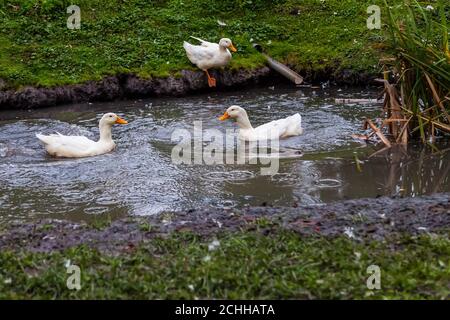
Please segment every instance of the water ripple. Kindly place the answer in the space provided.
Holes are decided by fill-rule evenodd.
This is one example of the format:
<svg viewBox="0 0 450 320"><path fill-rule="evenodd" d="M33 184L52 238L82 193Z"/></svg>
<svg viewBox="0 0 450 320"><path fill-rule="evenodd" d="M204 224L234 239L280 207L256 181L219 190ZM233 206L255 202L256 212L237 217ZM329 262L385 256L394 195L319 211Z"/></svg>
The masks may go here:
<svg viewBox="0 0 450 320"><path fill-rule="evenodd" d="M378 115L379 106L345 106L333 104L335 97L359 98L378 94L344 89L340 91L302 88L280 89L276 86L274 90L265 88L231 93L213 93L180 99L157 99L91 104L85 107L73 106L15 114L11 111L0 113L0 122L0 221L41 217L66 218L83 221L99 214L112 213L116 216L155 214L159 212L206 206L232 208L265 203L284 206L298 203L316 203L339 200L345 197L365 197L400 189L420 194L433 190L449 191L450 183L443 173L449 158L426 160L428 171L413 165L402 165L401 170L390 170L406 174L385 179L386 165L385 158L375 158L361 164L361 171L357 171L354 164L354 152L370 150L351 138L352 134L359 133L364 118ZM304 135L281 140L278 150L270 150L270 158L279 158L279 173L273 176L262 176L260 170L265 165L235 164L211 165L177 165L172 162L171 153L175 143L171 142L172 132L176 129L191 130L195 121L202 121L202 129L217 129L228 139L236 134L236 124L232 121L221 122L217 119L232 103L245 107L254 126L299 112L303 117ZM54 159L46 155L43 147L34 135L40 132L45 134L57 131L63 134L81 135L98 140L98 121L104 112L115 111L130 121L127 126L113 126L113 136L118 148L110 154L84 159ZM435 186L427 179L433 175L444 175L441 185ZM226 149L227 154L236 150ZM386 180L393 184L386 186Z"/></svg>

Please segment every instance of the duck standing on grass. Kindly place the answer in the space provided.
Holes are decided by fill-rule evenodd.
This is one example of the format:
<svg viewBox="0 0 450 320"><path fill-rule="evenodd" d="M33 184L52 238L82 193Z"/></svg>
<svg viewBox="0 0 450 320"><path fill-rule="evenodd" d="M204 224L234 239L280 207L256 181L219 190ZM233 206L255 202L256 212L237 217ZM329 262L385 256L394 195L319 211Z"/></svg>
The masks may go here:
<svg viewBox="0 0 450 320"><path fill-rule="evenodd" d="M96 142L89 139L83 136L66 136L59 133L47 136L46 135L36 134L36 136L44 145L47 152L51 155L57 157L74 158L89 157L104 154L110 152L115 148L115 144L112 138L112 126L115 124L125 124L129 123L112 112L104 114L99 123L100 135L100 139Z"/></svg>
<svg viewBox="0 0 450 320"><path fill-rule="evenodd" d="M228 108L226 112L218 119L222 121L230 118L235 119L237 124L239 127L239 138L248 141L253 141L284 138L300 135L303 133L303 129L301 125L302 119L298 113L283 119L275 120L257 127L253 128L250 122L246 110L243 108L235 105Z"/></svg>
<svg viewBox="0 0 450 320"><path fill-rule="evenodd" d="M237 50L230 39L226 38L221 39L218 44L209 42L198 38L191 37L201 42L201 45L193 45L185 41L184 40L183 46L190 61L206 73L208 80L208 84L211 88L216 86L216 79L215 79L209 75L208 69L222 67L226 66L230 61L232 57L230 50L235 53Z"/></svg>

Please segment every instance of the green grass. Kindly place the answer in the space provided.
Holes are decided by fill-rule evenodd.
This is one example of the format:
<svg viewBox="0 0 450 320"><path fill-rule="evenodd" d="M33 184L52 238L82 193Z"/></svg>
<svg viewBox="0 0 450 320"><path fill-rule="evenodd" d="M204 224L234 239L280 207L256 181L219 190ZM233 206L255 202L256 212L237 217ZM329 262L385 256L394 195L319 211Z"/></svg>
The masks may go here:
<svg viewBox="0 0 450 320"><path fill-rule="evenodd" d="M188 234L177 234L164 239L155 239L138 247L134 251L117 255L108 255L86 247L77 247L63 252L37 253L0 251L0 299L10 298L14 299L25 298L43 299L84 298L113 299L220 298L234 299L275 298L305 299L310 298L342 299L367 298L373 299L396 298L406 299L431 298L444 299L449 297L450 269L449 265L450 242L447 236L414 238L408 237L387 242L356 243L345 238L328 239L311 237L303 238L292 232L278 230L267 237L256 231L218 236L220 246L211 252L207 246L212 241ZM67 277L65 263L67 259L81 268L81 291L68 290L66 286ZM374 264L381 268L381 290L370 290L366 288L367 267Z"/></svg>
<svg viewBox="0 0 450 320"><path fill-rule="evenodd" d="M81 9L81 30L67 30L66 22L69 15L65 11L72 1L60 0L0 0L0 77L6 81L7 86L16 88L25 85L49 86L78 83L88 80L98 80L107 75L122 73L134 73L144 77L178 75L180 70L193 68L185 56L182 44L191 34L214 42L225 36L232 38L238 49L230 68L255 68L263 65L264 61L251 45L251 39L261 44L273 56L305 72L336 72L348 68L358 71L378 72L379 44L383 39L381 30L369 31L366 26L367 6L374 4L383 5L383 0L244 0L233 1L213 0L163 0L151 1L133 0L121 1L80 0L75 2ZM219 26L217 19L225 22L227 26Z"/></svg>

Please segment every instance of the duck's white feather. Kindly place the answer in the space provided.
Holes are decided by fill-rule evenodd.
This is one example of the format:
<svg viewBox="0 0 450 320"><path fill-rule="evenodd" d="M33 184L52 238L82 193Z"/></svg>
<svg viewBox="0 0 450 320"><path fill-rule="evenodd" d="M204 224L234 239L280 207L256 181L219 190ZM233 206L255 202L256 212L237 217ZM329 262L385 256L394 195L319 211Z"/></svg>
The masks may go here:
<svg viewBox="0 0 450 320"><path fill-rule="evenodd" d="M66 136L62 134L45 136L37 133L36 137L43 143L46 150L50 155L57 157L77 158L84 157L94 156L112 151L115 146L114 142L106 142L100 141L96 142L82 136Z"/></svg>
<svg viewBox="0 0 450 320"><path fill-rule="evenodd" d="M247 129L240 129L239 135L241 139L253 141L258 140L272 139L285 138L292 136L302 135L303 131L301 124L301 117L298 113L283 119L275 120L265 124L259 126L255 128Z"/></svg>
<svg viewBox="0 0 450 320"><path fill-rule="evenodd" d="M205 47L210 46L217 45L217 44L210 42L204 40L193 36L189 36L192 38L199 41L202 44L200 45Z"/></svg>

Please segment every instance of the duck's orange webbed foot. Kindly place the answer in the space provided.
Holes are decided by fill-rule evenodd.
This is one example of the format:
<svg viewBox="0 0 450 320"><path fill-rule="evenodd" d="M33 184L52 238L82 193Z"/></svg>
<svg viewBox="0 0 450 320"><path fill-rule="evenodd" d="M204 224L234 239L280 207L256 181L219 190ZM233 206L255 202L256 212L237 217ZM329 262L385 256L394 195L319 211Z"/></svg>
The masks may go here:
<svg viewBox="0 0 450 320"><path fill-rule="evenodd" d="M216 79L214 78L210 78L209 77L208 82L209 87L216 87Z"/></svg>
<svg viewBox="0 0 450 320"><path fill-rule="evenodd" d="M216 79L210 76L208 70L205 70L208 80L208 83L209 87L216 87Z"/></svg>

